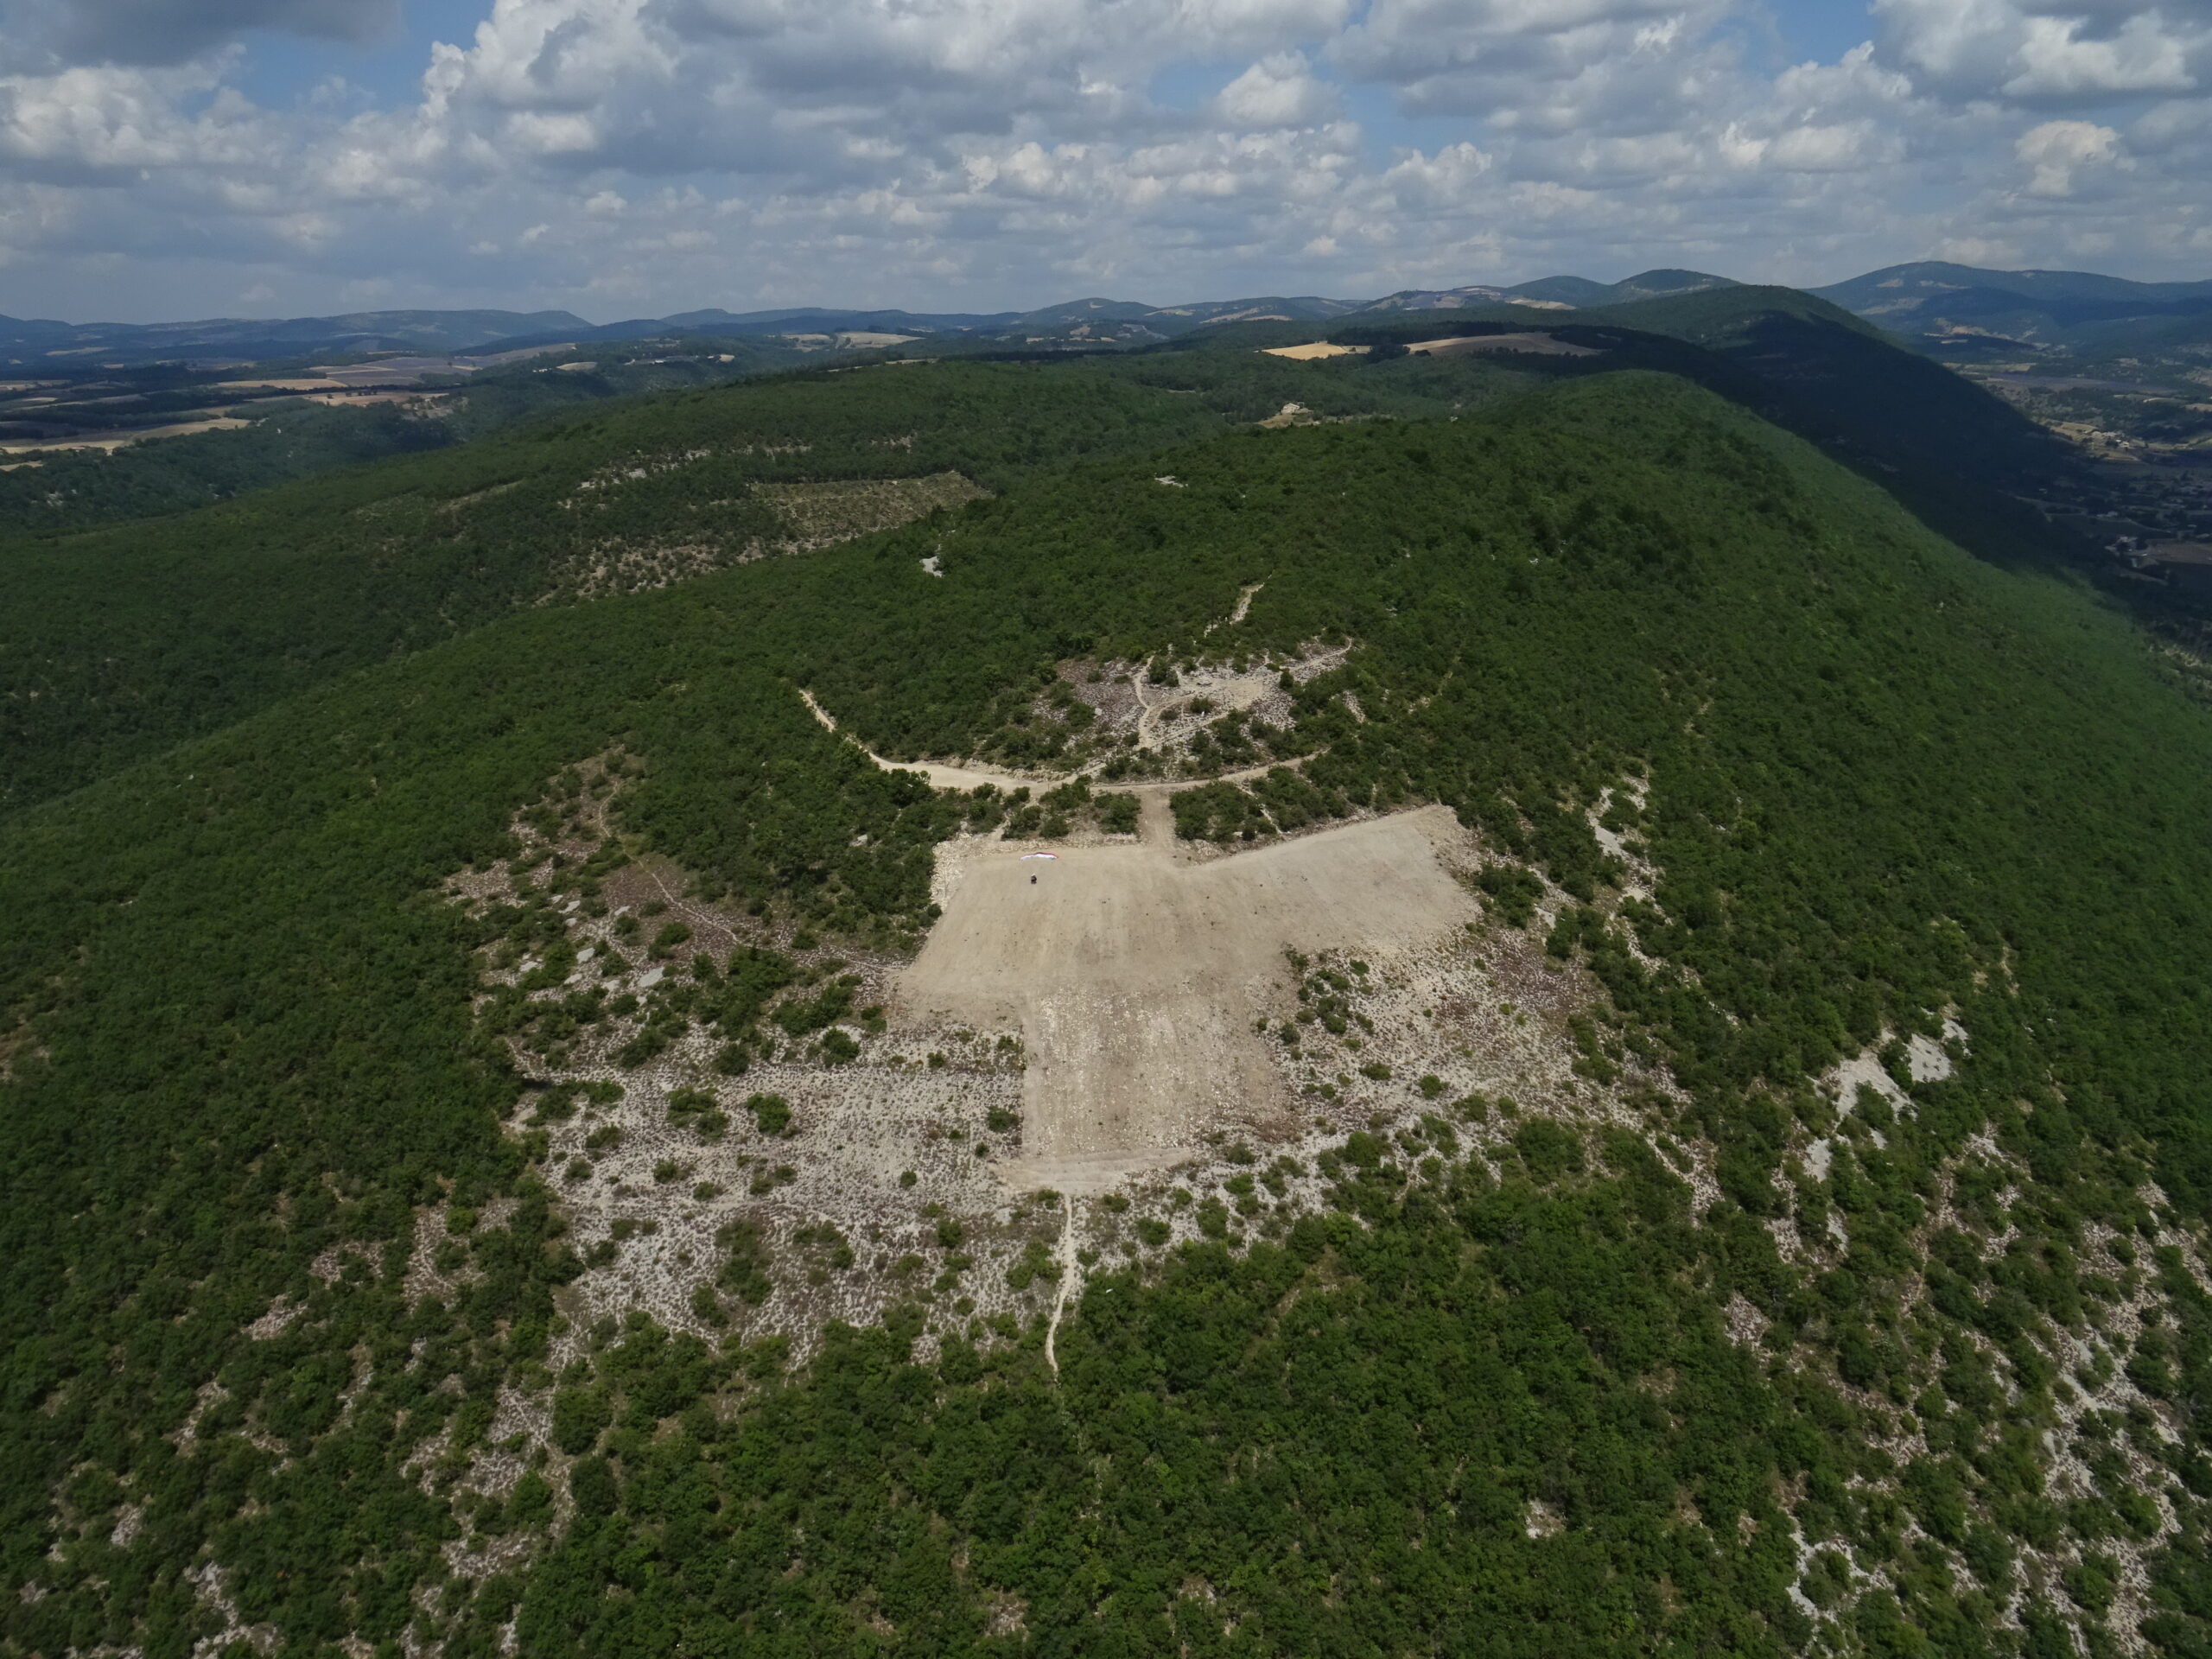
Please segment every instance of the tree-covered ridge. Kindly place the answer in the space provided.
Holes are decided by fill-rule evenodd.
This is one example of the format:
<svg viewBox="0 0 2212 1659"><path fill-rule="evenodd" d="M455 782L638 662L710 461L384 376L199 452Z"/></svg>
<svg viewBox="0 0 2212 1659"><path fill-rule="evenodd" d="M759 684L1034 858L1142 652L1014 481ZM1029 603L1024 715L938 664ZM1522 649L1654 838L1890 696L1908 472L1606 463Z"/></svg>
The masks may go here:
<svg viewBox="0 0 2212 1659"><path fill-rule="evenodd" d="M1569 376L1643 366L1688 378L1821 445L1974 551L2005 563L2053 554L2066 541L2001 492L2001 481L2050 461L2036 431L1987 393L1885 342L1843 314L1786 290L1741 289L1657 302L1554 329L1598 350L1597 357L1286 361L1261 353L1247 324L1192 347L1063 359L879 364L597 406L442 453L242 498L218 508L6 553L20 622L0 632L0 734L8 762L0 804L34 800L338 672L447 637L522 602L694 575L791 536L783 516L753 486L805 480L874 480L954 469L988 491L1037 468L1188 440L1240 422L1451 414L1481 406L1537 374ZM559 395L605 397L602 376L510 372L472 387L448 425L483 433ZM139 510L205 499L175 493L201 469L236 487L230 460L188 447L251 435L219 433L101 464L118 489L143 472L160 486ZM365 410L287 416L278 446L302 466L358 440ZM1344 326L1363 340L1527 327L1525 315ZM78 485L27 472L10 478L32 506ZM705 372L682 363L624 371L632 377ZM594 499L582 485L620 486Z"/></svg>
<svg viewBox="0 0 2212 1659"><path fill-rule="evenodd" d="M2002 399L1827 302L1792 289L1739 285L1580 310L1569 318L1541 321L1541 333L1597 357L1512 355L1495 359L1549 378L1648 369L1686 378L1804 439L1891 494L1932 527L1982 557L2007 565L2082 563L2095 550L2020 499L2075 462L2063 447ZM1320 338L1359 346L1382 358L1427 340L1477 334L1529 334L1537 322L1510 306L1428 313L1402 320L1349 320L1325 325L1233 325L1274 331L1258 346ZM1397 374L1409 360L1400 356L1388 366ZM2155 619L2162 607L2144 604L2144 614Z"/></svg>
<svg viewBox="0 0 2212 1659"><path fill-rule="evenodd" d="M918 479L955 471L986 492L1081 456L1130 453L1203 436L1274 411L1293 392L1337 413L1432 413L1489 397L1513 377L1461 373L1451 387L1405 388L1246 354L1165 363L912 364L821 371L651 397L601 403L457 446L257 492L198 512L1 549L10 601L0 614L0 807L42 799L338 674L445 639L520 606L608 585L594 572L704 569L810 536L755 485Z"/></svg>
<svg viewBox="0 0 2212 1659"><path fill-rule="evenodd" d="M1600 853L1580 813L1633 761L1656 776L1650 839L1667 881L1643 926L1726 1008L1727 1021L1680 1008L1677 1053L1705 1054L1731 1087L1810 1073L1892 1025L1926 1020L2061 913L2076 942L2016 971L2071 1042L2100 1051L2101 1094L2129 1093L2123 1118L2174 1133L2175 1177L2201 1191L2193 1091L2163 1031L2200 996L2160 938L2192 885L2180 836L2153 837L2176 855L2115 868L2113 849L2189 822L2193 808L2150 808L2143 779L2171 771L2107 709L2098 744L2055 754L2043 734L2084 718L2087 663L2044 644L2072 596L2034 585L1998 590L1869 491L1794 448L1760 442L1711 411L1697 436L1669 429L1680 390L1608 381L1562 392L1537 422L1464 422L1411 434L1370 426L1236 438L1183 461L1173 492L1134 467L1075 474L1065 490L969 507L956 524L887 538L864 597L894 643L880 658L787 659L881 752L900 758L969 753L1001 709L1017 615L1052 655L1135 657L1161 638L1167 655L1280 649L1338 630L1365 642L1344 671L1300 688L1308 782L1361 804L1440 798L1587 899ZM2071 982L2083 952L2161 1014L2129 1034L2123 997L2069 1016L2075 992L2031 983L2044 967ZM1235 631L1205 636L1243 585L1266 582ZM1151 558L1145 591L1128 594L1111 548ZM2128 702L2148 717L2171 694L2147 672ZM2068 803L2063 821L2020 818L2020 798ZM941 583L914 563L924 543L941 557Z"/></svg>
<svg viewBox="0 0 2212 1659"><path fill-rule="evenodd" d="M331 409L289 400L253 410L253 424L243 429L210 430L138 442L112 452L64 450L16 458L0 475L0 528L14 537L74 531L124 520L184 512L300 477L392 455L440 447L454 441L446 425L396 404Z"/></svg>
<svg viewBox="0 0 2212 1659"><path fill-rule="evenodd" d="M307 1653L352 1634L488 1652L516 1606L530 1648L1151 1651L1164 1636L1224 1651L1364 1653L1465 1641L1619 1650L2045 1652L2113 1605L2121 1554L2157 1541L2165 1644L2202 1643L2206 1317L2183 1246L2203 1236L2205 1020L2185 953L2202 929L2203 779L2172 766L2205 732L2121 627L2062 588L1981 568L1802 448L1678 384L1592 380L1478 419L1266 431L1027 483L939 522L648 594L507 618L37 809L0 830L5 1042L6 1552L10 1639L35 1652L128 1642L178 1653L222 1623L191 1574L213 1560L241 1615ZM537 1376L573 1261L556 1201L500 1126L516 1088L469 1007L486 929L437 895L454 870L501 853L512 814L564 767L619 745L644 765L622 818L640 842L779 918L842 933L925 915L928 846L953 820L812 721L798 686L894 757L969 753L1073 657L1288 652L1337 630L1360 644L1296 723L1356 810L1438 798L1547 878L1556 954L1609 987L1613 1019L1588 1029L1591 1072L1645 1050L1676 1085L1642 1108L1651 1132L1714 1149L1723 1190L1693 1225L1684 1188L1639 1141L1529 1125L1483 1141L1414 1109L1337 1149L1327 1216L1220 1185L1216 1242L1096 1278L1060 1334L1057 1388L1026 1343L945 1319L839 1338L810 1371L639 1329L604 1332L577 1376ZM1830 1061L1950 1014L1972 1041L1955 1077L1911 1087L1912 1113L1837 1112L1803 1084ZM472 1473L514 1396L595 1398L565 1447L485 1503ZM1619 820L1660 877L1637 908L1586 815L1631 776L1649 788ZM453 1293L409 1294L431 1205L474 1215ZM2090 1489L2045 1486L2035 1436L2070 1411ZM512 1568L452 1566L463 1528L528 1544ZM249 1337L281 1294L295 1318Z"/></svg>
<svg viewBox="0 0 2212 1659"><path fill-rule="evenodd" d="M87 372L45 385L55 394L10 410L0 397L0 426L12 415L35 423L29 435L65 438L127 433L159 423L223 414L248 423L245 427L138 442L108 454L67 448L39 452L33 465L0 474L0 533L48 537L148 517L184 512L242 494L379 458L453 445L578 404L715 384L803 365L807 354L778 343L664 339L534 357L476 372L400 370L396 385L423 389L391 402L320 404L289 395L285 381L331 384L321 371L332 359L264 361L250 370L195 368L177 362ZM369 360L339 353L339 366Z"/></svg>

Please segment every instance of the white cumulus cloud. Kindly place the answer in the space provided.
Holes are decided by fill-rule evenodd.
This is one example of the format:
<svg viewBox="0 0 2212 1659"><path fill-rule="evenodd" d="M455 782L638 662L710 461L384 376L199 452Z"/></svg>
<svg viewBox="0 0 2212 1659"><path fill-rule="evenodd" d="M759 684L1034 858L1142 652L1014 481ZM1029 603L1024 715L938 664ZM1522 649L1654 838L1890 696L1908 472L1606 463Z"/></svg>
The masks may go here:
<svg viewBox="0 0 2212 1659"><path fill-rule="evenodd" d="M474 26L424 50L419 82L404 96L346 86L344 45L329 47L335 80L293 98L248 98L252 54L270 32L337 42L379 36L396 14L381 0L26 0L0 17L0 257L23 308L155 315L237 302L316 309L352 283L408 302L661 308L814 302L992 309L1101 290L1160 300L1276 291L1367 293L1580 270L1604 277L1658 264L1809 283L1949 248L2051 264L2080 256L2145 274L2202 275L2212 239L2202 178L2212 176L2212 21L2201 0L1871 0L1865 44L1829 60L1779 60L1756 0L487 0Z"/></svg>
<svg viewBox="0 0 2212 1659"><path fill-rule="evenodd" d="M2119 135L2113 129L2082 121L2062 120L2044 123L2023 134L2015 144L2016 155L2033 170L2028 191L2037 196L2065 197L2073 194L2075 176L2084 169L2110 167L2120 162Z"/></svg>

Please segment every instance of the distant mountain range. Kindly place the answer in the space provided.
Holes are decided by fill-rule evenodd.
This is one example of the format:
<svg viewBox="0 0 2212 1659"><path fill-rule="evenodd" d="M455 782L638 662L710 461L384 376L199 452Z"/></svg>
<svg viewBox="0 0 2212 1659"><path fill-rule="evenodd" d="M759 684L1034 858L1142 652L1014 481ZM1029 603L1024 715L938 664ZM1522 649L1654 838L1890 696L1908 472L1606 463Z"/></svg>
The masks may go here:
<svg viewBox="0 0 2212 1659"><path fill-rule="evenodd" d="M2044 270L2003 271L1936 262L1922 262L1886 268L1813 292L1941 355L1956 359L2011 359L2050 352L2091 355L2131 351L2158 352L2212 343L2212 282L2139 283L2093 273Z"/></svg>
<svg viewBox="0 0 2212 1659"><path fill-rule="evenodd" d="M798 308L735 314L708 310L616 322L578 332L558 327L543 334L496 341L499 350L543 343L635 340L676 332L737 337L818 334L972 334L1025 341L1060 340L1140 343L1172 339L1203 327L1249 321L1323 321L1363 313L1454 309L1495 304L1521 305L1540 311L1588 308L1731 286L1731 279L1687 270L1662 270L1607 285L1576 276L1552 276L1511 287L1473 285L1439 289L1409 289L1364 302L1313 296L1243 297L1161 307L1101 297L1087 297L1028 312L929 314L893 309L849 310Z"/></svg>
<svg viewBox="0 0 2212 1659"><path fill-rule="evenodd" d="M1364 302L1307 296L1200 301L1165 307L1091 296L1027 312L940 313L798 307L733 313L718 308L594 325L566 311L393 311L274 321L222 320L149 325L86 324L0 318L0 358L12 366L149 363L170 359L240 361L381 352L489 353L696 334L734 339L803 336L965 336L1024 343L1141 344L1168 340L1203 328L1245 321L1318 322L1358 315L1512 306L1538 313L1586 310L1738 287L1733 278L1688 270L1655 269L1611 284L1566 274L1514 285L1408 289ZM2212 282L2148 283L2085 272L1988 270L1935 261L1889 267L1809 292L1951 359L2170 348L2212 342Z"/></svg>
<svg viewBox="0 0 2212 1659"><path fill-rule="evenodd" d="M39 359L140 363L172 359L235 359L250 361L301 355L400 350L435 353L471 351L511 335L590 329L591 325L565 311L522 313L503 310L410 310L279 320L223 319L143 325L106 323L80 324L0 316L0 358L18 365Z"/></svg>
<svg viewBox="0 0 2212 1659"><path fill-rule="evenodd" d="M1083 298L1034 310L975 314L798 307L738 313L713 308L596 325L565 311L397 311L272 321L226 319L148 325L71 323L0 316L0 357L15 367L85 359L88 364L140 364L172 359L245 360L384 351L482 353L684 334L739 338L851 334L968 335L1033 340L1135 343L1170 339L1201 327L1241 321L1317 321L1357 313L1459 308L1492 303L1522 304L1538 310L1562 310L1727 286L1730 279L1688 271L1655 270L1611 285L1560 276L1511 287L1477 285L1433 290L1404 290L1370 302L1307 296L1263 296L1161 307L1099 297Z"/></svg>

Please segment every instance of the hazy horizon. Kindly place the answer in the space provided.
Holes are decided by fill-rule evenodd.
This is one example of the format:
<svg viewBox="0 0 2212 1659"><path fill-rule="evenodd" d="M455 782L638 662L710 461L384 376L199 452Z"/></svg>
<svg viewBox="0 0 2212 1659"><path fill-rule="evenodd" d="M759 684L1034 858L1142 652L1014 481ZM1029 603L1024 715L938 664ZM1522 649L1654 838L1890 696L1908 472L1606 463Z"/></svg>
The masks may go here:
<svg viewBox="0 0 2212 1659"><path fill-rule="evenodd" d="M629 321L651 321L716 310L741 315L783 311L817 311L832 314L901 312L918 316L963 315L952 308L898 303L839 303L813 298L735 306L713 302L679 304L658 313L607 313L594 317L570 307L502 304L492 300L473 305L334 307L301 311L239 310L200 316L100 317L37 317L0 312L20 322L58 322L74 327L187 326L222 322L280 322L321 318L416 312L501 311L524 316L563 311L594 328ZM1225 293L1188 296L1166 301L1123 294L1077 295L990 310L965 308L966 315L1016 315L1093 300L1145 305L1155 309L1243 299L1324 299L1357 306L1370 303L1399 292L1440 291L1476 285L1506 289L1550 278L1587 276L1583 271L1547 271L1538 275L1463 283L1446 283L1417 288L1411 285L1373 294L1319 294L1279 288L1264 294ZM1774 284L1817 289L1889 268L1857 270L1801 284ZM1587 280L1614 285L1653 270L1680 268L1645 264L1616 276L1599 276ZM2060 268L2022 266L2022 271L2056 274ZM2083 268L2064 274L2120 275ZM1700 273L1726 277L1727 271Z"/></svg>

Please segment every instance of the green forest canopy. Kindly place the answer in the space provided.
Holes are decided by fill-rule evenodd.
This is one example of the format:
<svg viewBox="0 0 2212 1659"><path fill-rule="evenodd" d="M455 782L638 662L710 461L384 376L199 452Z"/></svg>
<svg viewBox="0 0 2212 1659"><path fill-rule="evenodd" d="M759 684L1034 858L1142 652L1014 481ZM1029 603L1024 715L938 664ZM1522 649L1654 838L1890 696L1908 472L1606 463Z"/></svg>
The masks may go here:
<svg viewBox="0 0 2212 1659"><path fill-rule="evenodd" d="M2059 1384L2032 1338L2104 1296L2070 1265L2092 1224L2154 1238L2147 1175L2193 1224L2212 1198L2212 1020L2191 953L2208 931L2206 726L2133 633L2063 583L1980 565L1812 450L1677 380L1613 375L1450 418L1255 430L1048 472L1009 428L988 502L838 549L597 604L505 613L402 659L314 684L211 736L118 770L0 824L0 1032L11 1069L0 1127L8 1373L0 1438L9 1641L26 1652L128 1643L178 1654L219 1624L186 1573L209 1548L242 1613L301 1654L417 1632L483 1653L513 1615L526 1652L1272 1652L1802 1650L1817 1627L1790 1594L1797 1530L1881 1571L1879 1588L1838 1579L1826 1638L1851 1652L2051 1653L2061 1612L2103 1636L2098 1540L2147 1535L2121 1480L2069 1507L2032 1473ZM1683 1090L1656 1120L1720 1147L1726 1198L1692 1226L1686 1188L1637 1135L1505 1161L1353 1137L1331 1213L1092 1279L1048 1375L1029 1341L948 1340L917 1363L921 1310L833 1340L807 1371L634 1325L562 1387L599 1391L577 1452L472 1516L404 1466L442 1427L466 1452L503 1384L530 1386L572 1257L539 1174L498 1128L514 1082L470 1020L472 925L425 896L445 874L498 850L512 813L557 769L618 743L645 763L626 826L708 880L830 930L919 924L941 814L817 726L795 695L807 686L869 746L898 758L969 753L1066 657L1255 652L1340 634L1356 649L1299 707L1313 778L1357 806L1434 799L1586 902L1608 879L1580 811L1625 774L1648 775L1655 904L1587 919L1567 941ZM1973 1034L1971 1060L1828 1182L1853 1243L1834 1268L1784 1262L1763 1224L1806 1076L1889 1029L1926 1030L1952 1011ZM2142 1248L2179 1321L2139 1351L2185 1433L2159 1452L2185 1525L2158 1560L2162 1645L2201 1653L2212 1607L2202 1564L2212 1315L2177 1262ZM1909 1240L1942 1168L1986 1128L2033 1172L2011 1254L1920 1261ZM470 1246L482 1277L451 1306L403 1294L414 1205L520 1199ZM2083 1541L2063 1608L2038 1587L2017 1635L1999 1621L2024 1541ZM468 1527L543 1537L523 1567L474 1584L449 1578L438 1548ZM1802 1372L1726 1339L1719 1313L1735 1297L1834 1367ZM1910 1409L1929 1449L1896 1484L1872 1439ZM334 518L381 501L360 473L323 486ZM275 1340L239 1335L282 1293L303 1311ZM364 1266L325 1283L307 1263L351 1240ZM581 464L606 431L549 431ZM1205 632L1262 581L1245 621Z"/></svg>
<svg viewBox="0 0 2212 1659"><path fill-rule="evenodd" d="M10 597L0 626L0 810L45 798L337 674L435 643L561 591L563 566L624 550L713 546L726 558L789 533L755 483L830 479L914 478L956 469L991 492L1082 456L1133 453L1201 437L1273 412L1294 395L1327 414L1432 414L1490 399L1522 378L1503 371L1363 378L1247 353L1048 365L940 363L822 370L681 393L591 404L462 445L348 468L185 513L67 536L0 543Z"/></svg>

